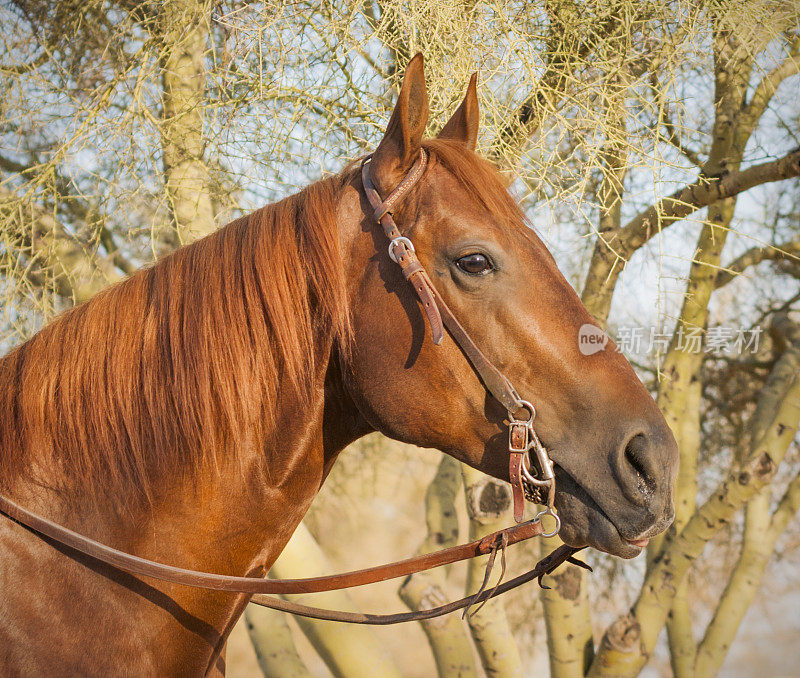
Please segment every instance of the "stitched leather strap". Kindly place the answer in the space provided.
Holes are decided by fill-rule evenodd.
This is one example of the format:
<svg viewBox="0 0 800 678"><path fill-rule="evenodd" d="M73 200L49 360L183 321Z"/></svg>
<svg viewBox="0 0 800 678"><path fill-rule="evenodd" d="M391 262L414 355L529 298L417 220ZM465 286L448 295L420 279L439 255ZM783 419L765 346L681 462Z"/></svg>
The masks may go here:
<svg viewBox="0 0 800 678"><path fill-rule="evenodd" d="M216 574L175 567L143 558L112 548L31 512L0 494L0 511L11 519L35 532L88 556L131 573L181 585L237 593L286 594L314 593L375 583L488 554L506 535L508 544L513 544L541 535L544 531L541 521L530 521L495 532L475 541L400 561L361 570L328 576L300 579L268 579Z"/></svg>
<svg viewBox="0 0 800 678"><path fill-rule="evenodd" d="M516 413L525 407L523 401L506 376L496 368L474 342L452 312L440 295L434 287L434 297L439 308L444 323L456 343L468 359L484 385L494 398L502 404L509 413Z"/></svg>
<svg viewBox="0 0 800 678"><path fill-rule="evenodd" d="M368 625L389 625L414 621L424 621L439 617L457 610L467 608L475 604L481 604L490 599L514 589L537 578L540 586L545 589L550 588L542 584L542 577L551 573L563 563L567 562L591 571L591 567L572 556L580 550L563 544L539 562L533 569L506 582L500 584L490 591L483 591L478 594L432 608L408 612L389 614L373 614L332 610L305 605L263 595L254 595L250 602L266 607L300 616L322 620Z"/></svg>
<svg viewBox="0 0 800 678"><path fill-rule="evenodd" d="M328 576L303 579L268 579L222 575L178 568L128 554L86 537L24 509L0 494L0 512L35 533L73 549L85 555L131 573L185 586L252 595L251 602L269 608L309 618L367 625L386 625L432 619L495 597L537 578L542 587L542 577L566 561L591 570L588 566L573 557L579 549L563 545L526 573L486 591L430 609L395 614L379 615L323 609L271 597L266 594L312 593L353 587L395 578L490 553L496 550L499 544L509 545L542 535L543 527L539 520L531 521L493 533L473 542L397 562L357 571Z"/></svg>
<svg viewBox="0 0 800 678"><path fill-rule="evenodd" d="M524 461L524 457L527 452L518 452L514 450L527 450L527 430L525 426L519 424L510 426L509 435L510 460L509 465L509 472L512 489L513 505L514 517L517 522L521 522L524 512L525 498L523 488L523 482L522 473Z"/></svg>
<svg viewBox="0 0 800 678"><path fill-rule="evenodd" d="M509 381L489 360L474 342L452 312L434 286L415 253L405 242L399 241L394 247L394 253L404 275L412 284L428 318L432 333L434 344L439 345L443 337L442 326L444 325L470 362L487 390L511 413L515 413L524 407L523 402ZM370 177L370 157L366 158L362 165L362 181L366 195L389 241L396 241L402 237L390 211L410 190L423 175L427 162L427 154L422 148L420 155L410 171L384 202L381 198Z"/></svg>
<svg viewBox="0 0 800 678"><path fill-rule="evenodd" d="M390 211L408 192L422 176L427 163L427 156L423 150L409 172L386 200L382 200L370 177L368 157L362 165L362 181L366 196L374 210L374 215L390 242L391 255L400 267L404 276L412 285L422 305L430 326L434 344L439 345L443 338L444 330L441 316L435 300L435 290L424 268L417 258L413 249L404 242Z"/></svg>

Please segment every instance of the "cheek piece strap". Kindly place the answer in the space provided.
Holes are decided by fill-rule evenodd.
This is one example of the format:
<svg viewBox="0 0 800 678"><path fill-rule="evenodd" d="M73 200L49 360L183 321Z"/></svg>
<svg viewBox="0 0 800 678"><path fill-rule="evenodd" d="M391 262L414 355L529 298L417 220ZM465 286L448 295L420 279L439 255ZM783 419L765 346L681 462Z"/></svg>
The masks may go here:
<svg viewBox="0 0 800 678"><path fill-rule="evenodd" d="M370 171L372 155L365 158L361 166L362 183L375 219L381 226L389 242L388 255L400 268L404 276L412 286L428 319L434 344L440 346L446 329L465 355L487 391L506 409L508 416L509 481L512 488L514 516L517 523L523 521L525 499L546 505L546 509L538 516L551 515L556 521L555 535L560 527L560 521L555 511L555 477L552 462L532 426L536 411L531 403L522 399L507 377L487 358L460 323L434 286L418 258L414 245L408 237L402 236L391 212L424 174L428 160L425 150L421 149L420 154L407 174L386 199L382 200L372 180ZM535 466L532 462L531 453L535 459Z"/></svg>

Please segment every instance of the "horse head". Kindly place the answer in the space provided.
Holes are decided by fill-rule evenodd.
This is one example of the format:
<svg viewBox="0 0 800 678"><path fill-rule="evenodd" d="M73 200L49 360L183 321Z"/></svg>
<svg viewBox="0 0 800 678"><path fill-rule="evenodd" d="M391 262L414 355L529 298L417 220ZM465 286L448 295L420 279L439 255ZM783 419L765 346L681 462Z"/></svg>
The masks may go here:
<svg viewBox="0 0 800 678"><path fill-rule="evenodd" d="M673 489L678 459L676 442L656 404L623 355L604 334L557 267L556 262L507 191L502 175L475 152L480 117L474 75L464 99L436 139L423 139L429 113L422 56L418 55L408 65L395 109L371 161L371 176L380 195L385 197L404 179L424 148L428 162L423 175L392 212L403 236L413 242L417 255L438 292L480 349L513 383L521 397L536 406L535 429L556 467L556 504L562 522L561 537L569 546L590 546L627 558L638 554L648 538L662 532L673 519ZM345 243L353 333L353 348L341 359L345 386L362 417L374 428L395 439L439 449L496 478L509 480L506 409L489 395L457 343L446 336L440 346L426 340L426 321L413 290L387 255L387 241L356 178L360 199L360 230ZM601 338L588 350L581 340L587 336Z"/></svg>

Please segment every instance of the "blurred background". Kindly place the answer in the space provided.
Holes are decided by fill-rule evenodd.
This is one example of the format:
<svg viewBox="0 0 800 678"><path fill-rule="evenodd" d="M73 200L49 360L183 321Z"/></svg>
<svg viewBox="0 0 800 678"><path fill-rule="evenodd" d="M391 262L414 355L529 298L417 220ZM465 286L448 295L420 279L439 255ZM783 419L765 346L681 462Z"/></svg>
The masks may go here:
<svg viewBox="0 0 800 678"><path fill-rule="evenodd" d="M58 313L241 214L296 191L375 148L391 111L404 66L417 50L425 53L432 135L447 121L477 69L482 120L478 150L500 166L527 216L591 311L633 363L674 430L681 452L676 525L634 562L587 552L594 575L570 566L545 579L549 591L530 584L463 621L458 614L426 623L376 629L294 620L252 605L233 632L226 657L230 677L265 676L796 676L800 665L800 455L797 432L800 403L800 7L796 0L546 0L542 2L378 0L235 2L203 0L79 0L55 2L0 0L0 352L18 344ZM511 524L509 489L433 451L412 448L373 434L343 452L323 490L271 574L280 577L310 576L366 566L450 545ZM309 597L311 604L375 612L425 608L475 590L483 574L479 561L368 588ZM554 540L516 546L510 554L511 576L559 545Z"/></svg>

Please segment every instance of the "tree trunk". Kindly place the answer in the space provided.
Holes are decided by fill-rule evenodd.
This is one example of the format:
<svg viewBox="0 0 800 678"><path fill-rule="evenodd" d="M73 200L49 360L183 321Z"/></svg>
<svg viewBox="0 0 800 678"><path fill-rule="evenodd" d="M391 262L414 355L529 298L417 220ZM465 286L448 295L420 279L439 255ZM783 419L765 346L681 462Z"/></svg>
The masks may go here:
<svg viewBox="0 0 800 678"><path fill-rule="evenodd" d="M298 625L335 676L346 678L401 677L401 672L388 652L369 627L310 619L298 617ZM332 568L323 551L302 522L269 572L279 578L302 578L326 575L332 573ZM339 591L291 596L292 600L311 605L349 611L359 611L346 591Z"/></svg>
<svg viewBox="0 0 800 678"><path fill-rule="evenodd" d="M427 535L417 553L425 553L455 545L458 540L458 524L455 506L455 498L461 485L461 477L459 463L451 457L443 454L437 471L426 493L426 511ZM472 646L460 615L452 614L420 623L428 639L436 663L438 678L469 678L477 675ZM398 592L404 603L412 610L429 609L447 601L444 589L448 568L439 568L430 571L413 574L404 581Z"/></svg>
<svg viewBox="0 0 800 678"><path fill-rule="evenodd" d="M522 664L518 648L509 626L503 598L496 598L487 602L479 611L470 610L467 617L471 634L487 676L501 676L505 678L522 675ZM488 477L463 464L462 469L468 513L470 520L470 541L505 527L509 524L512 501L510 486ZM488 556L468 560L466 589L468 593L477 591L483 582ZM496 560L496 568L488 587L493 586L499 576L500 554Z"/></svg>
<svg viewBox="0 0 800 678"><path fill-rule="evenodd" d="M701 553L709 540L731 521L737 512L772 480L776 469L783 459L797 432L800 419L800 341L787 349L775 365L759 398L757 408L750 423L751 435L745 459L732 467L728 476L704 504L697 509L682 531L665 542L661 552L649 569L639 596L630 614L620 618L607 630L590 671L589 676L637 676L652 652L672 606L677 589L684 580L692 564Z"/></svg>
<svg viewBox="0 0 800 678"><path fill-rule="evenodd" d="M310 674L298 653L284 614L274 610L250 604L244 614L246 628L255 651L258 664L265 678L310 678Z"/></svg>
<svg viewBox="0 0 800 678"><path fill-rule="evenodd" d="M541 590L540 594L545 612L545 619L551 678L578 678L584 676L591 664L594 654L594 640L589 613L588 594L588 583L584 569L565 564L554 574L547 577L544 583L551 588ZM542 541L541 557L545 557L563 543L556 537Z"/></svg>
<svg viewBox="0 0 800 678"><path fill-rule="evenodd" d="M204 158L205 150L204 110L206 105L206 74L205 55L208 48L212 3L208 0L166 0L161 7L159 27L162 44L161 62L162 74L162 101L161 124L165 186L171 218L179 244L185 244L211 233L216 227L211 195L209 172Z"/></svg>
<svg viewBox="0 0 800 678"><path fill-rule="evenodd" d="M746 506L743 539L739 557L699 645L693 675L712 676L718 673L735 638L744 617L757 594L765 570L775 548L775 544L800 506L800 475L796 475L788 486L774 513L770 513L770 487L766 487L752 498ZM784 333L788 341L800 344L800 328L784 316Z"/></svg>

